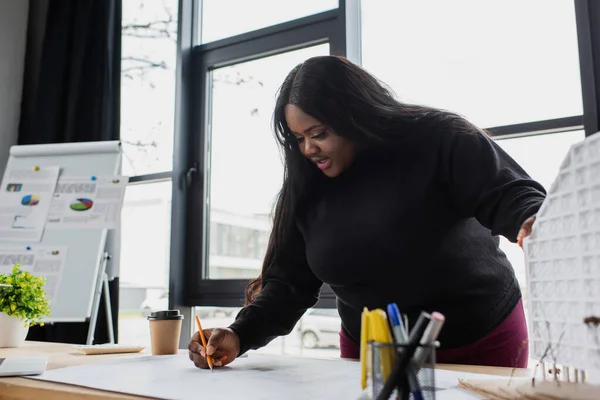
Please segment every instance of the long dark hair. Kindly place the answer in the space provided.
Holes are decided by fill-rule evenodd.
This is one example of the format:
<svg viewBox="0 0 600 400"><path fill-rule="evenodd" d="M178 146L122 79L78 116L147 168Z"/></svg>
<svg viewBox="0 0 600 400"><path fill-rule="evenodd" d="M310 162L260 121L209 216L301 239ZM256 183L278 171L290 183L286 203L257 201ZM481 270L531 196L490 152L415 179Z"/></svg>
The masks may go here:
<svg viewBox="0 0 600 400"><path fill-rule="evenodd" d="M320 56L311 58L298 65L288 74L280 88L273 116L273 126L276 138L283 152L285 163L283 185L276 202L273 224L261 274L249 284L246 290L246 304L251 303L262 287L262 276L273 265L279 262L288 247L292 243L296 213L310 194L316 180L323 179L323 175L300 153L297 142L287 125L285 117L285 107L289 104L297 106L307 114L329 127L339 135L351 139L360 149L392 144L403 131L428 129L462 131L473 131L478 129L464 118L455 113L423 106L401 103L395 98L392 91L365 70L342 57L334 56Z"/></svg>

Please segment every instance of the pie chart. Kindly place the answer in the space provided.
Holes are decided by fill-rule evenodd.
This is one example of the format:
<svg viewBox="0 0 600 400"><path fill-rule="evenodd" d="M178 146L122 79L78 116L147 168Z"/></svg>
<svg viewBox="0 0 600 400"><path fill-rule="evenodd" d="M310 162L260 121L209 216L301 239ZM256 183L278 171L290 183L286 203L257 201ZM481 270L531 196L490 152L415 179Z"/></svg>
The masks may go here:
<svg viewBox="0 0 600 400"><path fill-rule="evenodd" d="M78 198L70 203L70 208L74 211L84 211L88 210L93 207L93 202L91 199L83 198Z"/></svg>
<svg viewBox="0 0 600 400"><path fill-rule="evenodd" d="M24 206L34 206L38 204L40 200L40 197L37 195L27 195L22 198L21 203Z"/></svg>

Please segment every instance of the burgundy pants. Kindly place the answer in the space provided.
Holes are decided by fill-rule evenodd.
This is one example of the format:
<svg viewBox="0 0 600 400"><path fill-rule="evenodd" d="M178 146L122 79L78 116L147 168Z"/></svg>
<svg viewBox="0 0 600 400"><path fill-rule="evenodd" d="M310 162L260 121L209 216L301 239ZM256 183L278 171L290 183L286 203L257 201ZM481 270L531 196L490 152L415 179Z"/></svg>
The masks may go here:
<svg viewBox="0 0 600 400"><path fill-rule="evenodd" d="M529 356L528 349L529 345L527 328L522 300L517 305L505 321L483 338L471 344L455 349L440 350L436 351L436 363L442 363L525 368L526 368ZM342 358L360 359L360 346L353 342L341 329L340 334L340 349Z"/></svg>

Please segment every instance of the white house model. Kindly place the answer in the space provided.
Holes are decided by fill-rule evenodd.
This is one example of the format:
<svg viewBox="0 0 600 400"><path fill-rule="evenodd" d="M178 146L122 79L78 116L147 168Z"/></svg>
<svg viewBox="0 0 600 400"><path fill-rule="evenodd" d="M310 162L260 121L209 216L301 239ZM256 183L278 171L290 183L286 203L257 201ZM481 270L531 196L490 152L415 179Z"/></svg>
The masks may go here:
<svg viewBox="0 0 600 400"><path fill-rule="evenodd" d="M600 318L600 134L595 134L572 146L561 166L557 177L550 189L546 199L538 213L531 236L524 241L528 291L527 299L531 348L530 358L539 359L545 356L544 361L589 371L591 382L600 376L600 325L596 322L583 322L593 318Z"/></svg>

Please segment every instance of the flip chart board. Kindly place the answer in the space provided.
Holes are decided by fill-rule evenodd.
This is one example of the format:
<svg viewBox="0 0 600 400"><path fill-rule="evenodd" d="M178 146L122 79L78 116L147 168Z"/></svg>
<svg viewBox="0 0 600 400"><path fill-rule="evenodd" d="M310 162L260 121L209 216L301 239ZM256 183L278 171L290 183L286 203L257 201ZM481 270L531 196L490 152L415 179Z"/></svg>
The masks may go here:
<svg viewBox="0 0 600 400"><path fill-rule="evenodd" d="M46 229L41 241L31 245L59 246L68 248L68 255L56 299L52 303L52 314L44 322L82 322L90 317L94 293L100 265L104 257L107 229L73 230L52 230ZM119 174L121 158L121 143L117 141L107 141L103 142L86 142L12 146L6 168L11 169L28 169L58 166L60 170L59 180L64 177L101 176L114 176ZM16 245L12 242L11 247Z"/></svg>

